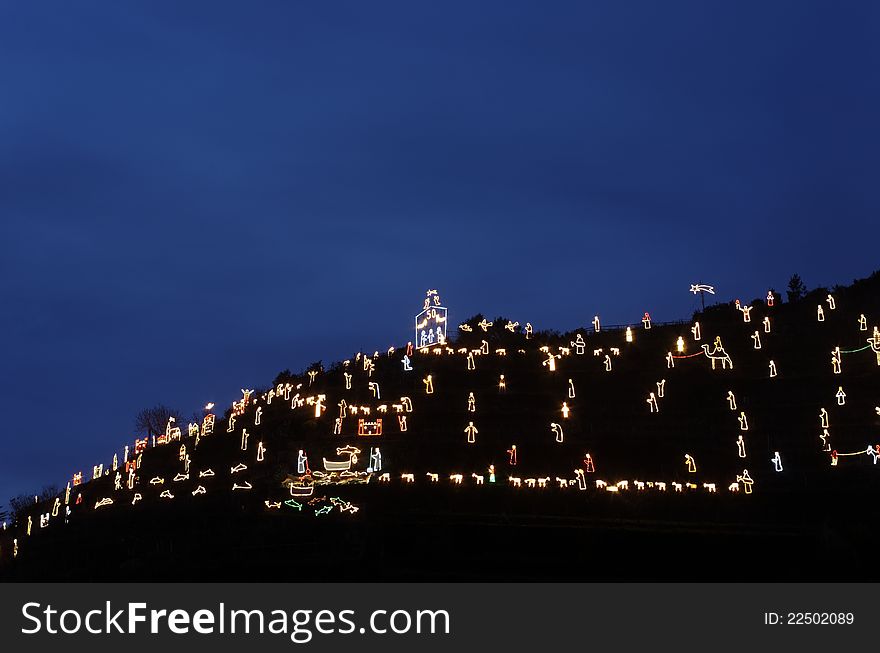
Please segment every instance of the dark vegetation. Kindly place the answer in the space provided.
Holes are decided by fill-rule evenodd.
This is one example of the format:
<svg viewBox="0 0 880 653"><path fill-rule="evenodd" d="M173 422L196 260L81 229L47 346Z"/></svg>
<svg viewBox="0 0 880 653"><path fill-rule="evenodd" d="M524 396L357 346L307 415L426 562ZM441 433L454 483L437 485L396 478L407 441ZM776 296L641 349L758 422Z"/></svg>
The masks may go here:
<svg viewBox="0 0 880 653"><path fill-rule="evenodd" d="M789 283L786 303L774 292L774 307L753 299L750 323L730 303L710 306L693 317L701 322L702 340L695 344L688 323L633 327L634 343L625 343L623 331L583 329L587 353L563 357L552 374L542 364L541 345L570 347L576 333L537 332L526 342L522 324L511 333L500 316L486 334L477 325L483 315L468 320L474 331L459 333L451 347L507 349L507 356L479 356L470 372L463 355L414 354L412 372L401 369L402 348L390 357L381 351L370 378L352 355L350 367L314 363L301 373L281 372L272 384L299 383L302 396L326 394L327 411L317 420L308 406L292 411L288 400L262 401L261 425L255 426L253 403L238 419L233 433L226 433L228 414L218 415L215 430L195 447L180 423L192 463L191 480L175 484L171 479L181 471L178 442L146 450L136 489L144 499L132 507L130 490L114 491L113 473L72 489L71 517L59 516L40 529L38 515L50 512L64 489L12 504L13 525L0 536L0 578L15 580L416 580L875 580L880 468L868 455L845 457L834 467L820 440L819 410L828 410L832 449L853 453L879 443L880 368L871 349L843 356L843 374L832 374L831 351L863 348L871 332L859 331L858 316L866 314L870 330L880 317L880 275L875 275L833 290L837 308L829 311L826 288L807 291L799 276ZM339 497L361 508L359 512L316 515L314 507L269 509L264 503L290 499L283 481L296 473L297 451L306 450L312 470L348 443L363 450L357 469L364 469L370 448L380 446L391 484L335 485L314 494ZM350 405L394 404L404 395L414 402L406 433L400 433L394 413L383 415L383 436L355 436L356 417L346 419L343 435L331 435L341 397ZM716 483L719 491L601 493L592 484L594 479ZM511 489L506 477L571 477L588 451L597 465L588 488ZM669 370L665 358L681 335L691 355L720 335L735 369L712 371L705 356L681 359ZM753 494L727 492L727 487L746 467L755 482ZM738 411L748 415L747 459L737 457ZM661 379L667 380L659 414L651 414L645 399ZM593 349L621 348L609 374ZM475 444L467 444L464 428L472 420L479 429ZM565 442L555 443L549 422L563 423ZM698 472L689 475L684 463L685 452L696 458ZM519 465L510 468L506 449L517 444ZM248 452L239 448L242 425L251 433ZM447 477L456 471L465 475L465 485L453 487ZM258 440L267 446L265 462L254 460ZM776 473L770 459L779 450L785 470ZM252 483L252 491L230 491L235 480ZM847 391L846 405L838 406L834 396L841 385ZM426 396L422 379L431 373L435 392ZM382 399L373 399L367 381L378 382ZM469 391L477 397L476 413L466 410ZM488 484L488 465L495 464L498 483ZM769 359L775 360L780 376L768 378ZM417 476L414 485L400 483L401 472ZM239 477L229 473L241 461L249 466ZM754 350L751 335L760 330L762 349ZM473 485L471 472L485 476L486 486ZM568 378L574 381L577 398L567 399ZM113 506L93 508L103 497L114 497ZM565 400L573 411L564 421L559 409ZM727 391L736 395L737 411L729 410ZM440 484L427 483L428 471L440 473ZM345 390L344 370L353 374L352 390ZM28 514L34 522L30 538L23 532ZM762 331L764 315L772 319L772 333ZM217 475L198 480L198 471L210 468ZM174 491L173 501L158 497L162 488ZM825 322L816 321L818 304L825 306ZM498 392L499 374L505 374L507 391ZM19 556L12 561L13 539L18 538ZM155 475L166 480L156 488L148 483ZM203 496L190 493L199 483L207 489ZM320 370L311 387L307 370Z"/></svg>

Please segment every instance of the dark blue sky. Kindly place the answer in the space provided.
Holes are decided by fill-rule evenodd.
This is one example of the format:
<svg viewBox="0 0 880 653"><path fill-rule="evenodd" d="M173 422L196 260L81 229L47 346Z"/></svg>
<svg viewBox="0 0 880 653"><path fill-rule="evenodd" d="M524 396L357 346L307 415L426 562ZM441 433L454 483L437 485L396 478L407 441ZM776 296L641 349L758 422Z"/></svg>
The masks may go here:
<svg viewBox="0 0 880 653"><path fill-rule="evenodd" d="M599 312L606 323L637 321L646 309L658 320L687 317L696 305L687 287L698 279L717 285L720 299L754 298L799 271L809 286L847 282L877 269L880 84L880 18L874 2L441 2L174 2L6 2L0 10L0 274L4 350L0 391L5 400L0 467L0 501L104 461L131 436L136 410L162 401L189 413L211 399L226 405L242 387L268 383L278 370L405 342L427 287L439 289L455 323L477 312L531 321L537 328L573 329Z"/></svg>

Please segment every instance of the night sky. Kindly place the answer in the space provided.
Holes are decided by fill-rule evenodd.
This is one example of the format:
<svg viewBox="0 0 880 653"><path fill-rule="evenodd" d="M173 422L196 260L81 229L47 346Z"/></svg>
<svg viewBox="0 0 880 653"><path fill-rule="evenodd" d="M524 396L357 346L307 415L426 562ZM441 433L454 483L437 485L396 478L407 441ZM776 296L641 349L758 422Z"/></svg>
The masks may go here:
<svg viewBox="0 0 880 653"><path fill-rule="evenodd" d="M89 470L133 438L133 415L160 401L189 415L211 400L225 407L243 387L266 386L278 371L405 343L427 288L438 288L454 325L478 312L562 330L588 324L597 312L605 323L637 323L646 310L657 320L687 318L698 304L688 286L698 280L716 285L719 300L759 298L798 271L809 287L849 282L877 269L880 87L880 10L871 2L488 2L270 2L40 1L4 3L0 11L0 285L3 309L1 501Z"/></svg>

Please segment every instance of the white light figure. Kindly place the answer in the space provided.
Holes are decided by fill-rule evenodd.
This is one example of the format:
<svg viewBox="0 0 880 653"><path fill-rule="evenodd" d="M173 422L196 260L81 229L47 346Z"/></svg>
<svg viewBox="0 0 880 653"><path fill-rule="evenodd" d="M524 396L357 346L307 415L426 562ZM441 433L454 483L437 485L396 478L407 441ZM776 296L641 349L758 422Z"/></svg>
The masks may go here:
<svg viewBox="0 0 880 653"><path fill-rule="evenodd" d="M666 380L662 379L661 381L656 382L657 390L657 398L665 398L665 384Z"/></svg>
<svg viewBox="0 0 880 653"><path fill-rule="evenodd" d="M432 375L429 374L424 380L423 378L423 383L425 387L426 394L433 394L434 390L433 386Z"/></svg>
<svg viewBox="0 0 880 653"><path fill-rule="evenodd" d="M768 307L770 307L774 306L775 299L773 294L772 291L768 291L766 298L766 302Z"/></svg>
<svg viewBox="0 0 880 653"><path fill-rule="evenodd" d="M249 435L246 430L247 429L242 429L241 442L241 451L246 451L247 450Z"/></svg>
<svg viewBox="0 0 880 653"><path fill-rule="evenodd" d="M875 445L874 447L868 446L865 453L871 456L874 465L876 465L878 460L880 457L880 445Z"/></svg>
<svg viewBox="0 0 880 653"><path fill-rule="evenodd" d="M846 398L846 394L840 385L836 394L837 404L841 406L845 405Z"/></svg>
<svg viewBox="0 0 880 653"><path fill-rule="evenodd" d="M302 475L307 473L309 469L308 464L308 460L306 455L304 451L300 449L297 455L297 473Z"/></svg>
<svg viewBox="0 0 880 653"><path fill-rule="evenodd" d="M562 427L560 424L554 422L550 424L551 430L555 436L555 442L562 443L564 439L564 435Z"/></svg>
<svg viewBox="0 0 880 653"><path fill-rule="evenodd" d="M499 378L499 383L498 387L500 392L502 393L506 391L506 381L504 375L505 374L501 374Z"/></svg>
<svg viewBox="0 0 880 653"><path fill-rule="evenodd" d="M744 412L740 412L740 416L738 418L739 423L740 427L740 430L744 431L748 431L749 429L747 417Z"/></svg>
<svg viewBox="0 0 880 653"><path fill-rule="evenodd" d="M376 382L369 382L368 385L370 391L373 397L377 399L381 399L380 392L379 384Z"/></svg>
<svg viewBox="0 0 880 653"><path fill-rule="evenodd" d="M825 316L823 308L821 304L817 305L817 321L821 322L825 321Z"/></svg>
<svg viewBox="0 0 880 653"><path fill-rule="evenodd" d="M510 449L505 451L509 454L509 465L514 466L518 465L517 452L517 448L515 444L513 444Z"/></svg>
<svg viewBox="0 0 880 653"><path fill-rule="evenodd" d="M257 462L263 462L265 458L266 449L262 441L259 441L257 449Z"/></svg>
<svg viewBox="0 0 880 653"><path fill-rule="evenodd" d="M826 299L827 305L828 303L829 310L835 310L836 308L836 303L834 297L830 294L828 294Z"/></svg>
<svg viewBox="0 0 880 653"><path fill-rule="evenodd" d="M122 477L121 473L117 471L115 476L114 483L114 490L121 490L122 488Z"/></svg>
<svg viewBox="0 0 880 653"><path fill-rule="evenodd" d="M832 350L831 361L834 375L838 375L842 373L842 365L841 352L839 346Z"/></svg>
<svg viewBox="0 0 880 653"><path fill-rule="evenodd" d="M576 336L576 340L570 342L571 346L574 347L576 355L584 355L585 351L586 344L583 338L582 334L578 333Z"/></svg>
<svg viewBox="0 0 880 653"><path fill-rule="evenodd" d="M782 472L783 468L781 456L779 451L775 451L773 458L770 460L773 464L776 472Z"/></svg>
<svg viewBox="0 0 880 653"><path fill-rule="evenodd" d="M713 286L705 284L691 284L690 288L690 292L696 295L698 293L704 292L715 295L715 291Z"/></svg>
<svg viewBox="0 0 880 653"><path fill-rule="evenodd" d="M743 315L744 324L745 323L750 323L750 313L753 307L749 306L745 306L740 309Z"/></svg>
<svg viewBox="0 0 880 653"><path fill-rule="evenodd" d="M721 361L722 369L726 369L728 365L733 369L733 364L732 360L723 347L720 336L716 336L714 343L714 347L712 351L709 350L709 346L705 344L701 346L706 356L710 358L712 370L714 370L716 365L716 361Z"/></svg>
<svg viewBox="0 0 880 653"><path fill-rule="evenodd" d="M411 399L408 397L401 397L400 401L404 408L407 413L411 413L413 410Z"/></svg>
<svg viewBox="0 0 880 653"><path fill-rule="evenodd" d="M685 460L687 467L688 473L696 473L696 464L694 458L689 454L685 454Z"/></svg>
<svg viewBox="0 0 880 653"><path fill-rule="evenodd" d="M753 341L753 345L755 350L760 350L762 347L762 345L759 331L756 330L751 337Z"/></svg>
<svg viewBox="0 0 880 653"><path fill-rule="evenodd" d="M407 415L398 415L399 430L402 432L406 432L408 428L407 423Z"/></svg>
<svg viewBox="0 0 880 653"><path fill-rule="evenodd" d="M568 398L572 399L576 397L574 383L573 384L573 379L570 378L568 381L569 386L568 389Z"/></svg>
<svg viewBox="0 0 880 653"><path fill-rule="evenodd" d="M346 390L350 390L352 386L351 385L353 375L350 374L346 372L342 373L344 374L345 384Z"/></svg>
<svg viewBox="0 0 880 653"><path fill-rule="evenodd" d="M464 430L467 435L467 439L468 443L475 443L475 436L478 432L478 429L474 426L473 422L469 422L467 427Z"/></svg>
<svg viewBox="0 0 880 653"><path fill-rule="evenodd" d="M129 446L125 444L124 451L124 457L123 462L126 463L128 462L129 452Z"/></svg>
<svg viewBox="0 0 880 653"><path fill-rule="evenodd" d="M878 328L874 326L873 336L867 340L872 350L876 354L877 365L880 366L880 332L878 332Z"/></svg>
<svg viewBox="0 0 880 653"><path fill-rule="evenodd" d="M745 443L743 436L739 435L736 442L738 450L738 457L742 458L746 458Z"/></svg>
<svg viewBox="0 0 880 653"><path fill-rule="evenodd" d="M567 402L563 402L561 409L562 414L564 419L568 419L570 413L570 409L567 405Z"/></svg>
<svg viewBox="0 0 880 653"><path fill-rule="evenodd" d="M467 399L468 405L467 410L472 413L476 412L475 411L475 397L473 392L470 392L468 396L468 401Z"/></svg>
<svg viewBox="0 0 880 653"><path fill-rule="evenodd" d="M488 355L489 353L489 345L488 341L482 339L481 343L481 347L480 351L482 355Z"/></svg>
<svg viewBox="0 0 880 653"><path fill-rule="evenodd" d="M473 351L468 353L467 362L467 369L470 371L475 370L475 363Z"/></svg>
<svg viewBox="0 0 880 653"><path fill-rule="evenodd" d="M674 362L674 358L672 352L668 352L666 357L667 369L671 369L675 367Z"/></svg>
<svg viewBox="0 0 880 653"><path fill-rule="evenodd" d="M696 321L691 329L693 337L695 341L699 341L701 338L701 330L699 321Z"/></svg>
<svg viewBox="0 0 880 653"><path fill-rule="evenodd" d="M129 469L128 473L127 486L129 490L133 490L136 478L136 474L133 466Z"/></svg>
<svg viewBox="0 0 880 653"><path fill-rule="evenodd" d="M650 392L648 397L646 401L649 405L650 409L650 413L659 413L659 408L658 403L654 392Z"/></svg>
<svg viewBox="0 0 880 653"><path fill-rule="evenodd" d="M777 376L777 368L775 363L772 359L769 362L769 374L770 378L773 378Z"/></svg>
<svg viewBox="0 0 880 653"><path fill-rule="evenodd" d="M333 434L336 435L341 435L342 426L343 422L343 418L337 417L335 420Z"/></svg>
<svg viewBox="0 0 880 653"><path fill-rule="evenodd" d="M262 407L258 407L255 413L255 425L260 425L261 421L262 411Z"/></svg>
<svg viewBox="0 0 880 653"><path fill-rule="evenodd" d="M861 314L858 320L859 324L859 330L862 331L867 331L867 320L865 315Z"/></svg>
<svg viewBox="0 0 880 653"><path fill-rule="evenodd" d="M542 365L547 367L550 372L554 372L556 369L556 359L561 356L552 354L548 354L548 360L543 361Z"/></svg>
<svg viewBox="0 0 880 653"><path fill-rule="evenodd" d="M608 372L612 371L612 361L610 356L606 354L604 360L605 371Z"/></svg>
<svg viewBox="0 0 880 653"><path fill-rule="evenodd" d="M677 339L676 343L676 347L677 353L682 354L685 350L685 344L683 339L680 335Z"/></svg>
<svg viewBox="0 0 880 653"><path fill-rule="evenodd" d="M231 433L234 431L235 419L235 415L231 413L229 419L228 424L227 433Z"/></svg>
<svg viewBox="0 0 880 653"><path fill-rule="evenodd" d="M827 442L830 437L830 433L827 429L823 429L822 433L819 437L823 444L823 451L830 451L830 443Z"/></svg>
<svg viewBox="0 0 880 653"><path fill-rule="evenodd" d="M827 410L823 407L820 411L819 415L820 419L820 428L829 428L829 416Z"/></svg>
<svg viewBox="0 0 880 653"><path fill-rule="evenodd" d="M651 329L651 318L649 313L645 312L643 317L642 320L644 328L647 330Z"/></svg>
<svg viewBox="0 0 880 653"><path fill-rule="evenodd" d="M727 400L729 404L730 411L736 410L737 407L734 393L732 391L728 391Z"/></svg>
<svg viewBox="0 0 880 653"><path fill-rule="evenodd" d="M483 332L487 332L488 328L494 325L494 322L487 322L484 317L478 324L483 331Z"/></svg>
<svg viewBox="0 0 880 653"><path fill-rule="evenodd" d="M628 344L633 342L633 336L632 329L628 326L626 327L625 336L625 340Z"/></svg>
<svg viewBox="0 0 880 653"><path fill-rule="evenodd" d="M737 482L742 483L744 487L745 494L752 494L752 486L754 482L749 473L747 469L744 469L742 475L736 475Z"/></svg>
<svg viewBox="0 0 880 653"><path fill-rule="evenodd" d="M402 358L403 370L406 371L411 371L412 369L411 363L411 359L406 355Z"/></svg>
<svg viewBox="0 0 880 653"><path fill-rule="evenodd" d="M771 333L771 322L769 317L765 316L763 320L763 325L765 334L766 333Z"/></svg>
<svg viewBox="0 0 880 653"><path fill-rule="evenodd" d="M379 447L375 447L370 449L370 462L367 471L372 473L376 473L382 470L382 460L381 453Z"/></svg>

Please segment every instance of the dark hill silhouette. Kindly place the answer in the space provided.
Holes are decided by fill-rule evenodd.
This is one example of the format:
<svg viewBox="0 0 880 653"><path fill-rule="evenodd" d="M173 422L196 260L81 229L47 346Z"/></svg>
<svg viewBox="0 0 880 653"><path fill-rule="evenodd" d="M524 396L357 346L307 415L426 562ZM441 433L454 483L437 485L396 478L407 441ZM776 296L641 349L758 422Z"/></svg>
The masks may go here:
<svg viewBox="0 0 880 653"><path fill-rule="evenodd" d="M869 450L879 444L880 366L868 341L880 319L880 274L842 288L814 290L794 303L751 301L748 318L732 304L711 305L685 323L631 326L632 343L623 328L532 333L499 317L484 332L478 315L445 346L410 354L411 370L404 369L405 348L353 356L324 370L318 362L301 374L283 373L236 408L217 416L212 434L189 435L184 423L179 438L145 448L130 487L124 452L117 453L118 470L105 460L105 474L33 505L0 536L0 577L8 579L500 579L528 579L803 580L874 579L879 465ZM718 337L734 368L713 370L701 346L715 352ZM346 446L360 449L349 471L330 472L323 461L349 461ZM617 493L596 487L600 480L612 485L626 480ZM370 471L376 449L381 453L381 471ZM133 443L129 443L129 467L138 464ZM823 407L828 419L827 435L819 422ZM509 449L516 444L517 465L510 465ZM697 470L690 473L684 456L691 455ZM691 333L694 321L700 322L700 341ZM476 430L472 444L465 429L472 422ZM840 374L831 359L840 348ZM841 386L846 394L844 406L836 400ZM335 432L344 399L345 418ZM653 391L658 411L647 401Z"/></svg>

